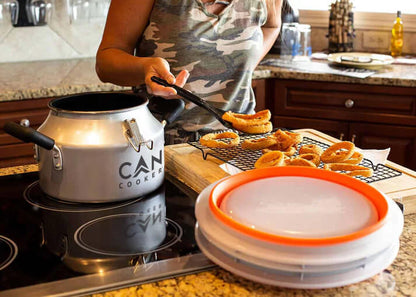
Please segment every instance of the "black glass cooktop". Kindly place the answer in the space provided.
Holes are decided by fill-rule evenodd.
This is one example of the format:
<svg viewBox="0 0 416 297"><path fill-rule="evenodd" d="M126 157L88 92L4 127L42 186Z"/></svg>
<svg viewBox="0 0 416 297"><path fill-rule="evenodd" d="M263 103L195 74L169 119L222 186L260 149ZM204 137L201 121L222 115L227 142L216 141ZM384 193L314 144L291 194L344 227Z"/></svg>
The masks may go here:
<svg viewBox="0 0 416 297"><path fill-rule="evenodd" d="M123 202L100 204L80 204L60 201L46 195L41 191L37 181L39 175L36 172L0 177L0 291L35 285L132 266L199 253L194 237L195 218L194 213L194 199L188 197L166 180L164 185L150 194Z"/></svg>

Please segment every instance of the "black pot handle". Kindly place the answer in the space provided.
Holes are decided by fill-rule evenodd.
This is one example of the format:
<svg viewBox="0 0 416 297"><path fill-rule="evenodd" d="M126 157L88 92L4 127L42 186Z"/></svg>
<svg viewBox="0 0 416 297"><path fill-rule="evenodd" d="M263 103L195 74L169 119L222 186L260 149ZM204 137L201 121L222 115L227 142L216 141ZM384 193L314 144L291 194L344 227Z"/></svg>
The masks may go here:
<svg viewBox="0 0 416 297"><path fill-rule="evenodd" d="M185 102L181 99L165 99L161 97L148 94L144 86L139 86L141 87L133 88L135 95L146 97L149 101L148 107L151 113L157 117L161 121L166 121L166 124L170 124L176 120L183 111L185 107Z"/></svg>
<svg viewBox="0 0 416 297"><path fill-rule="evenodd" d="M7 122L4 126L4 131L9 134L25 142L31 142L36 144L45 149L50 150L54 147L55 141L51 138L39 132L32 128L22 126L14 122Z"/></svg>

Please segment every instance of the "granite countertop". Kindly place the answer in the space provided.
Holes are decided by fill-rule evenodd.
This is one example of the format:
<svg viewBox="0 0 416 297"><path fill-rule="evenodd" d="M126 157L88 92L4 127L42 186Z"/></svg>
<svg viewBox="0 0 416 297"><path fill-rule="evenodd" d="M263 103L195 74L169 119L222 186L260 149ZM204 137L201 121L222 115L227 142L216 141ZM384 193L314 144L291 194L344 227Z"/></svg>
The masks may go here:
<svg viewBox="0 0 416 297"><path fill-rule="evenodd" d="M266 285L250 281L219 268L199 273L191 274L117 290L99 294L93 294L88 297L124 297L147 296L237 296L241 297L248 296L319 296L323 297L342 296L416 296L416 289L414 285L416 281L416 214L405 215L404 229L400 239L400 249L398 255L392 264L386 270L367 280L354 284L338 288L314 290L289 289ZM37 171L37 165L28 165L8 168L0 168L0 175L6 175Z"/></svg>
<svg viewBox="0 0 416 297"><path fill-rule="evenodd" d="M95 58L87 58L85 59L44 61L30 62L8 63L0 63L0 101L11 101L24 99L39 98L58 97L82 92L97 91L111 91L128 90L132 88L128 87L122 87L107 83L102 83L95 74ZM253 75L254 79L274 78L287 79L295 79L352 83L382 85L412 87L416 87L416 67L413 65L390 65L367 78L362 79L324 73L312 72L289 68L266 66L258 66ZM274 55L268 55L265 59L274 59L279 56ZM324 61L313 61L313 63L327 63Z"/></svg>

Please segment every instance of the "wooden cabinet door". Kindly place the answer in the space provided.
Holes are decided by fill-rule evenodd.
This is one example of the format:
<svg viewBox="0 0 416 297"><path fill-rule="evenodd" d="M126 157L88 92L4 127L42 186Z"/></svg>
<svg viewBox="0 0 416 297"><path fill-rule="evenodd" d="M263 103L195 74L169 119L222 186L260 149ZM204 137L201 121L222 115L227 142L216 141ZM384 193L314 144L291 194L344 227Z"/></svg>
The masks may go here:
<svg viewBox="0 0 416 297"><path fill-rule="evenodd" d="M33 144L29 143L25 143L4 132L3 127L6 122L10 121L19 122L23 119L28 119L32 128L37 129L45 120L49 111L49 109L47 105L51 98L44 98L42 99L18 100L19 101L1 102L0 105L0 167L7 167L25 164L35 163L34 156Z"/></svg>
<svg viewBox="0 0 416 297"><path fill-rule="evenodd" d="M355 139L354 143L359 147L365 149L365 148L372 149L382 149L391 148L389 160L414 170L416 170L416 127L377 124L359 123L351 123L349 129L349 135L350 139Z"/></svg>
<svg viewBox="0 0 416 297"><path fill-rule="evenodd" d="M324 120L319 119L303 118L295 117L277 116L273 116L273 127L280 127L290 129L304 129L309 128L314 129L334 137L343 140L348 136L348 123L340 121Z"/></svg>
<svg viewBox="0 0 416 297"><path fill-rule="evenodd" d="M259 111L266 109L266 80L264 79L257 79L252 81L252 87L255 95L256 101L256 109L255 107L256 112Z"/></svg>

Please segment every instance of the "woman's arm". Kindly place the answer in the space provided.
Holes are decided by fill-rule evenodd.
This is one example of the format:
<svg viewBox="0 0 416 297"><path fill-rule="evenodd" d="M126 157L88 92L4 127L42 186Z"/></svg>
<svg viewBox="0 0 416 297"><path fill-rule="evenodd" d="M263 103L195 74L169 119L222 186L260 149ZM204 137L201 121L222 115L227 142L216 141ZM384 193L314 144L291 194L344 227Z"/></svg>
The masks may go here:
<svg viewBox="0 0 416 297"><path fill-rule="evenodd" d="M265 55L269 52L277 38L279 34L281 25L281 14L282 0L266 0L267 6L267 20L265 24L262 28L263 34L263 48L261 56L257 64L263 59Z"/></svg>
<svg viewBox="0 0 416 297"><path fill-rule="evenodd" d="M112 0L111 2L103 35L102 40L96 55L96 71L99 78L104 82L109 82L123 86L135 86L146 83L150 92L154 94L167 97L171 95L175 95L176 91L172 88L166 88L150 81L150 77L154 75L161 77L171 83L175 83L182 86L186 81L188 74L187 72L181 72L176 79L170 71L169 63L165 59L150 57L136 57L133 55L136 44L146 28L153 5L154 0Z"/></svg>

